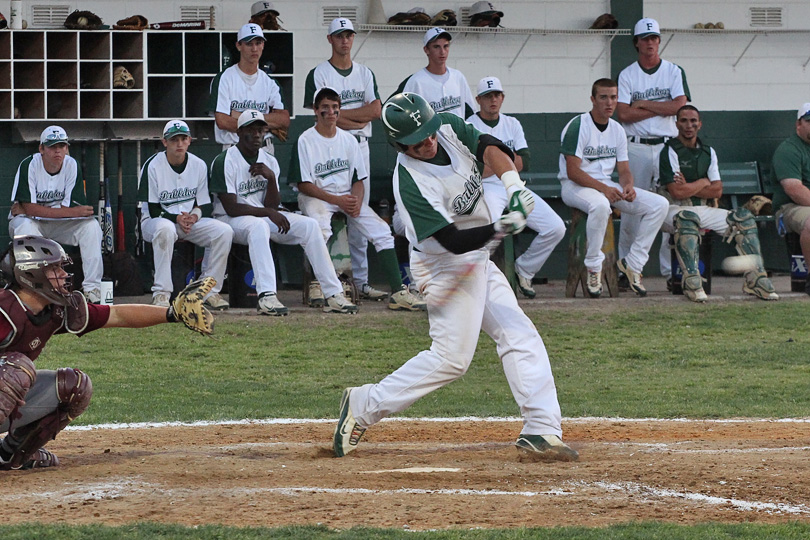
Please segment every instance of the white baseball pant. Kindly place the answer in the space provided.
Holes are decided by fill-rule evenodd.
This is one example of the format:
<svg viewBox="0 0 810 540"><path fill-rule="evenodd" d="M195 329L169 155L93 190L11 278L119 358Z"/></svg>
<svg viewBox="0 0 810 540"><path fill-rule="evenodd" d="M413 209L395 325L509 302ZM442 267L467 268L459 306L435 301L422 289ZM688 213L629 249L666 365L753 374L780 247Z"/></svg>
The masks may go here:
<svg viewBox="0 0 810 540"><path fill-rule="evenodd" d="M320 282L323 293L328 298L344 291L337 277L319 227L315 220L302 215L289 212L282 212L289 222L290 228L287 233L281 233L277 226L267 217L245 216L219 216L218 219L231 226L234 232L233 241L248 247L257 293L277 292L275 265L270 245L271 241L286 245L301 245L311 265L316 278Z"/></svg>
<svg viewBox="0 0 810 540"><path fill-rule="evenodd" d="M647 145L628 141L628 151L629 167L634 179L634 186L637 192L643 190L655 193L655 184L659 176L659 154L664 147L663 143L656 145ZM618 247L619 257L626 258L633 240L638 234L640 226L640 217L631 215L622 218Z"/></svg>
<svg viewBox="0 0 810 540"><path fill-rule="evenodd" d="M436 255L414 252L411 257L411 270L427 302L432 343L430 349L422 351L380 382L355 388L350 395L350 408L358 423L367 428L385 417L403 410L420 398L463 376L471 363L482 329L495 340L505 374L524 421L523 434L552 434L561 436L561 414L552 372L544 343L533 324L520 308L505 276L489 259L488 250L477 250L459 255ZM443 305L437 305L437 299L456 283L457 273L473 261L479 268L469 276Z"/></svg>
<svg viewBox="0 0 810 540"><path fill-rule="evenodd" d="M171 267L174 244L180 239L205 248L201 269L201 277L213 277L217 283L211 293L220 293L224 281L228 259L233 237L233 231L226 223L210 218L200 218L186 234L179 225L165 218L145 218L141 223L142 232L144 240L152 244L154 263L154 278L152 293L171 293L173 289Z"/></svg>
<svg viewBox="0 0 810 540"><path fill-rule="evenodd" d="M535 204L534 208L527 218L527 227L535 231L537 235L526 250L515 262L515 268L518 274L527 279L532 279L550 256L557 245L563 238L565 234L565 226L563 221L540 196L532 192ZM483 186L485 200L490 211L492 222L497 221L501 216L508 203L508 198L506 190L500 180L496 183L484 181Z"/></svg>
<svg viewBox="0 0 810 540"><path fill-rule="evenodd" d="M348 239L352 269L352 276L355 283L359 285L368 283L369 268L367 255L368 241L356 227L349 227L348 232ZM360 148L365 164L367 174L366 178L362 180L364 187L364 193L363 204L368 206L370 198L370 158L368 140L359 142Z"/></svg>
<svg viewBox="0 0 810 540"><path fill-rule="evenodd" d="M641 273L648 259L651 246L666 216L669 205L665 197L643 190L636 190L636 199L632 202L621 200L612 205L604 194L592 188L582 186L571 180L563 179L561 183L562 198L566 205L580 210L588 214L586 229L587 248L584 263L590 271L601 271L604 255L601 250L608 221L611 217L611 206L618 208L622 213L622 230L624 230L624 220L631 216L639 218L640 226L636 235L632 240L629 251L624 257L628 266L637 273ZM623 188L616 182L605 182L619 190Z"/></svg>
<svg viewBox="0 0 810 540"><path fill-rule="evenodd" d="M9 223L9 233L11 237L22 235L42 236L53 240L61 244L78 246L81 254L84 279L82 285L83 291L100 290L103 273L103 265L101 249L102 232L98 221L93 217L78 219L50 220L35 220L23 215L13 216Z"/></svg>
<svg viewBox="0 0 810 540"><path fill-rule="evenodd" d="M358 217L347 216L347 223L349 231L356 227L365 240L373 244L377 252L394 248L394 240L389 225L372 210L368 205L364 203ZM316 220L321 229L324 239L328 241L332 234L331 221L333 214L341 212L339 207L316 198L299 193L298 197L299 207L303 214Z"/></svg>

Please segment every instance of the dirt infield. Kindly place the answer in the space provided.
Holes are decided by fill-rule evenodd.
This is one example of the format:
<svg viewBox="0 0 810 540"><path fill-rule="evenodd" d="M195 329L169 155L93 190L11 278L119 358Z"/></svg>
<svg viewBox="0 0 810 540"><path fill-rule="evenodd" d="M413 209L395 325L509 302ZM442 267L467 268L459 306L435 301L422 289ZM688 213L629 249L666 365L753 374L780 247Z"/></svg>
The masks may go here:
<svg viewBox="0 0 810 540"><path fill-rule="evenodd" d="M342 459L331 458L332 422L77 430L65 431L48 447L60 456L62 464L54 469L0 473L7 522L99 523L112 524L145 521L197 525L271 526L318 523L337 528L359 526L422 529L575 525L602 526L641 519L686 523L711 521L767 523L810 519L810 422L572 420L564 424L566 440L582 454L577 463L520 463L513 443L521 424L510 421L385 421L369 430L357 451Z"/></svg>

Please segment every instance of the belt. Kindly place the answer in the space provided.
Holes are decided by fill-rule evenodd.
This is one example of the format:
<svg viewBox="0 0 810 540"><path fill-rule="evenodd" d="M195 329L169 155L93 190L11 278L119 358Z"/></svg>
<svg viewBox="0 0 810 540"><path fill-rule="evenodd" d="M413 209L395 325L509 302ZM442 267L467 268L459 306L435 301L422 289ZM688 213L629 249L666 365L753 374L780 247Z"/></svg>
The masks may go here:
<svg viewBox="0 0 810 540"><path fill-rule="evenodd" d="M357 141L361 143L367 141L368 139L368 137L360 135L353 135L353 136Z"/></svg>
<svg viewBox="0 0 810 540"><path fill-rule="evenodd" d="M656 145L665 143L670 137L663 137L645 138L634 136L629 136L628 139L630 142L648 145Z"/></svg>

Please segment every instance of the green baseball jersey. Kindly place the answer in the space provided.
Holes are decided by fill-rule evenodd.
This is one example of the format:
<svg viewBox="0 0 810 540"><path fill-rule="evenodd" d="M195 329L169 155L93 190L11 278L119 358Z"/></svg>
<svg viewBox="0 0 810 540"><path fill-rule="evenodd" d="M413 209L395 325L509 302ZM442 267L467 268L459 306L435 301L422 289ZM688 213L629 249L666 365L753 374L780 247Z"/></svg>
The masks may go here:
<svg viewBox="0 0 810 540"><path fill-rule="evenodd" d="M682 173L686 181L690 183L702 178L707 178L712 182L720 180L718 161L714 149L706 145L698 138L696 148L685 147L679 139L673 138L666 143L659 155L659 184L663 187L662 191L669 195L668 191L665 186L674 182L674 175L678 172ZM692 196L690 205L697 206L706 205L706 199ZM673 201L685 205L685 201ZM673 200L670 195L668 199Z"/></svg>
<svg viewBox="0 0 810 540"><path fill-rule="evenodd" d="M793 202L785 192L780 180L791 178L800 179L805 187L810 188L810 145L803 140L795 133L777 147L772 160L772 177L774 186L773 207L775 212L782 205Z"/></svg>

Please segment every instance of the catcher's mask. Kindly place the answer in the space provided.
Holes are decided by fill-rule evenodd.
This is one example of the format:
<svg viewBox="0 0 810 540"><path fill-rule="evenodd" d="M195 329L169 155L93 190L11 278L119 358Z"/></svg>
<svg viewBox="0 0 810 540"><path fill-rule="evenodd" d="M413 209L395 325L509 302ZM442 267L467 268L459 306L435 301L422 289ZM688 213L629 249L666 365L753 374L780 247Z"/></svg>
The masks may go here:
<svg viewBox="0 0 810 540"><path fill-rule="evenodd" d="M74 305L75 301L72 294L73 274L67 273L63 276L57 278L57 270L62 269L63 265L72 263L71 259L57 242L43 237L33 236L15 236L0 260L0 269L10 282L44 297L53 303L64 306L68 304Z"/></svg>
<svg viewBox="0 0 810 540"><path fill-rule="evenodd" d="M383 106L381 115L388 141L399 150L404 152L406 147L420 142L437 132L442 123L440 118L425 99L417 93L398 93L388 99Z"/></svg>

